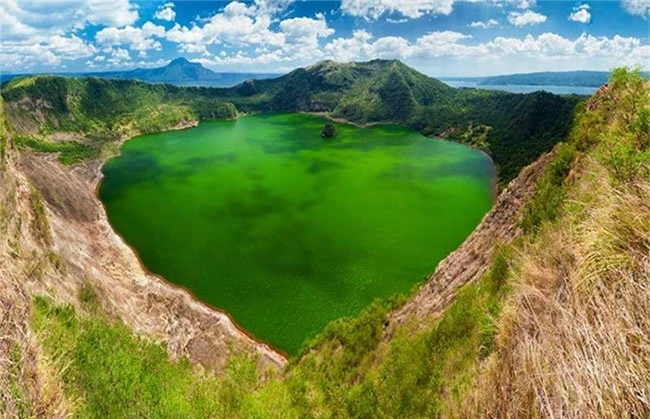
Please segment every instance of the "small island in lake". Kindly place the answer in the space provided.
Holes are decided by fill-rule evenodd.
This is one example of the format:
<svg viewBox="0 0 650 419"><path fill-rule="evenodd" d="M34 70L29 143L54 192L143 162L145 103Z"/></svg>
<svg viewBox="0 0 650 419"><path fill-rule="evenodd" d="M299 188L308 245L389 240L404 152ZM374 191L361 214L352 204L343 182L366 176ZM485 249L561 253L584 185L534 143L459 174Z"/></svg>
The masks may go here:
<svg viewBox="0 0 650 419"><path fill-rule="evenodd" d="M324 127L321 132L321 137L325 139L334 138L337 134L337 130L334 124L332 123L326 123Z"/></svg>

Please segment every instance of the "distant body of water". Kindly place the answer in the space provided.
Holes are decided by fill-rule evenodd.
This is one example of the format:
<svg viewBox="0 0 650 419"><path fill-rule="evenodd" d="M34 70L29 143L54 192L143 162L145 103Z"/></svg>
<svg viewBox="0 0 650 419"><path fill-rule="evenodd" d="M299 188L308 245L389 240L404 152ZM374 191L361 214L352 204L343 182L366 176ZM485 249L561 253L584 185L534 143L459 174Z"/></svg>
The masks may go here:
<svg viewBox="0 0 650 419"><path fill-rule="evenodd" d="M280 77L282 74L268 74L246 73L227 73L222 79L197 81L165 81L164 83L178 86L189 87L202 87L223 88L227 88L235 86L247 80L261 80ZM159 82L150 82L148 83L161 83Z"/></svg>
<svg viewBox="0 0 650 419"><path fill-rule="evenodd" d="M572 94L585 95L592 95L597 89L597 87L581 86L532 85L480 85L478 81L464 80L441 80L452 87L479 88L489 90L500 90L515 93L529 93L537 91L545 91L560 95Z"/></svg>

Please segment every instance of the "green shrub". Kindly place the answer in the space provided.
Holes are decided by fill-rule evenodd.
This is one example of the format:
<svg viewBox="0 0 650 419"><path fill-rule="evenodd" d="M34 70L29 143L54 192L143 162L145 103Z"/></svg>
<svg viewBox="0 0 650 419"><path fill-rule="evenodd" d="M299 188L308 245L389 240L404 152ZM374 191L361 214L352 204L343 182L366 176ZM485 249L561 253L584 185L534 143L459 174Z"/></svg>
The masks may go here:
<svg viewBox="0 0 650 419"><path fill-rule="evenodd" d="M599 150L599 156L601 160L618 181L628 181L632 179L643 170L645 166L650 160L650 149L640 150L629 136L610 134L603 139L604 144Z"/></svg>
<svg viewBox="0 0 650 419"><path fill-rule="evenodd" d="M648 164L650 160L650 99L648 93L648 80L642 76L639 69L618 68L612 71L609 80L609 88L595 98L600 103L592 110L590 119L596 119L603 122L597 126L598 132L592 131L592 136L597 138L597 155L604 164L618 181L628 181L632 179L643 171L648 170Z"/></svg>
<svg viewBox="0 0 650 419"><path fill-rule="evenodd" d="M89 280L85 279L82 283L79 290L79 299L86 308L94 309L98 308L99 300L97 293L95 289L92 285Z"/></svg>
<svg viewBox="0 0 650 419"><path fill-rule="evenodd" d="M520 225L525 233L531 233L537 231L543 222L556 220L559 215L566 196L565 182L571 168L574 159L577 153L573 145L564 143L558 146L556 153L542 176L538 182L537 190L524 209L523 215Z"/></svg>
<svg viewBox="0 0 650 419"><path fill-rule="evenodd" d="M351 318L342 318L332 322L313 340L307 342L301 351L301 355L320 349L324 346L342 347L341 356L329 367L336 367L336 371L345 371L359 364L362 357L374 349L383 335L383 325L387 314L404 303L405 299L402 295L385 300L376 300L357 317Z"/></svg>

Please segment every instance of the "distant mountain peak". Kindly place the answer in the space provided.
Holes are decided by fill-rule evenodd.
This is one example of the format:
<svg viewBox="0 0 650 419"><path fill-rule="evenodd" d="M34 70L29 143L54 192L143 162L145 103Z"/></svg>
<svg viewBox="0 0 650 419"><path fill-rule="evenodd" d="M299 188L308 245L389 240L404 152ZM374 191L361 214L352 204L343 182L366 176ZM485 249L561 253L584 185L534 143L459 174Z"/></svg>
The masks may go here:
<svg viewBox="0 0 650 419"><path fill-rule="evenodd" d="M179 65L192 64L196 64L201 65L197 63L193 63L184 57L178 57L171 61L170 62L168 65Z"/></svg>
<svg viewBox="0 0 650 419"><path fill-rule="evenodd" d="M322 60L310 66L306 67L307 69L311 68L328 67L336 66L339 67L347 67L363 65L369 65L388 66L392 64L407 67L409 67L401 61L397 59L381 59L377 58L364 62L340 62L329 59Z"/></svg>
<svg viewBox="0 0 650 419"><path fill-rule="evenodd" d="M345 64L328 59L324 60L322 60L304 68L308 70L313 69L328 68L333 67L342 66Z"/></svg>
<svg viewBox="0 0 650 419"><path fill-rule="evenodd" d="M388 59L376 58L369 61L367 62L373 64L387 65L394 64L398 64L406 66L403 62L397 59Z"/></svg>
<svg viewBox="0 0 650 419"><path fill-rule="evenodd" d="M304 68L295 71L306 71L315 73L326 74L332 72L345 71L356 68L372 69L376 71L388 71L392 72L399 71L405 71L416 72L413 69L399 60L395 59L375 59L364 62L339 62L328 59L326 59Z"/></svg>

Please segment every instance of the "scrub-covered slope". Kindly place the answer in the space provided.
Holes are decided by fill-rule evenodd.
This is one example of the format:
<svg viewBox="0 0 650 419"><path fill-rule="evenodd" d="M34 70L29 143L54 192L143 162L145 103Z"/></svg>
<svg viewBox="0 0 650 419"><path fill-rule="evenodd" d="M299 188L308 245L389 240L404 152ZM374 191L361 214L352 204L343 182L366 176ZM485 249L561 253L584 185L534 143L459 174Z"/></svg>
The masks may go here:
<svg viewBox="0 0 650 419"><path fill-rule="evenodd" d="M110 288L111 272L122 272L118 264L102 264L104 282L95 282L97 271L82 269L73 258L80 228L93 228L64 210L80 204L38 198L50 184L70 185L70 169L31 153L16 151L11 134L3 142L0 234L0 301L3 312L0 346L0 411L3 415L54 416L69 413L92 417L553 417L646 417L650 412L650 266L647 259L650 252L650 86L639 74L617 69L608 85L580 107L567 142L525 169L501 194L494 208L461 248L449 256L413 297L375 303L357 318L335 321L280 372L259 375L252 350L230 360L225 369L213 374L183 362L169 362L162 347L132 330L151 336L141 319L152 319L152 308L159 307L154 293L138 305L138 314L130 319L114 313L120 295ZM182 330L188 325L181 298L160 315L171 332ZM26 180L39 164L56 171L57 176L31 188ZM178 347L166 345L176 356L204 347L205 341L181 343ZM113 278L121 289L142 279ZM86 276L87 281L57 281L65 270L67 279ZM148 281L134 289L146 293ZM88 166L77 166L72 173L80 173ZM206 359L217 351L203 350ZM90 246L82 254L89 259Z"/></svg>
<svg viewBox="0 0 650 419"><path fill-rule="evenodd" d="M419 130L425 134L443 137L485 149L492 155L500 170L499 177L503 185L516 176L521 169L566 136L578 97L558 96L543 92L520 94L469 89L456 89L420 73L398 61L376 60L370 62L341 64L328 61L294 71L276 79L250 80L232 88L184 88L166 85L148 85L137 81L105 80L91 78L69 79L57 77L37 76L13 80L3 87L2 93L8 118L25 146L46 151L62 150L66 163L94 157L107 147L106 139L157 131L184 121L232 118L239 112L324 112L356 123L393 122ZM52 140L75 139L84 144L51 145Z"/></svg>
<svg viewBox="0 0 650 419"><path fill-rule="evenodd" d="M569 144L559 150L554 164L541 181L539 191L529 203L521 225L529 233L516 248L518 254L512 260L512 288L494 325L495 350L483 365L474 388L463 409L469 414L494 417L517 416L524 412L543 417L648 417L650 413L650 222L650 83L639 75L615 69L608 86L594 95L576 121Z"/></svg>

